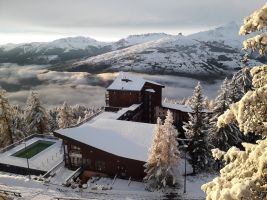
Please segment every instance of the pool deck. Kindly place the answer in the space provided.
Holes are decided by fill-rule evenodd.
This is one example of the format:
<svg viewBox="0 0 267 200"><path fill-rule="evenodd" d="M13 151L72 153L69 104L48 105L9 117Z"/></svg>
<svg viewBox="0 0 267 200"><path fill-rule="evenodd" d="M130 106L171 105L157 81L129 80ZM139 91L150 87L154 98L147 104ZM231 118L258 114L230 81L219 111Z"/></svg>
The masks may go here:
<svg viewBox="0 0 267 200"><path fill-rule="evenodd" d="M62 142L61 140L44 138L39 137L35 137L26 141L26 146L30 145L38 141L39 140L50 141L55 142L55 143L29 159L29 165L31 169L34 169L43 171L47 171L54 167L58 163L62 162L63 158L63 151L61 148ZM19 151L25 148L25 144L19 144L13 148L3 153L0 153L0 163L12 165L27 168L27 159L14 156L12 155Z"/></svg>

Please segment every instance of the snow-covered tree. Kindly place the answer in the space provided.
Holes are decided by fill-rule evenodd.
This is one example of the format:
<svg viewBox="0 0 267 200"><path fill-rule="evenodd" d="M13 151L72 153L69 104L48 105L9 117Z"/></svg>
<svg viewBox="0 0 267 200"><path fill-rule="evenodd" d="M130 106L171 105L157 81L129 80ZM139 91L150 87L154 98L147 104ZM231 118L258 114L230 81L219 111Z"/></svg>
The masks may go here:
<svg viewBox="0 0 267 200"><path fill-rule="evenodd" d="M147 184L147 189L151 190L160 189L166 187L166 185L172 185L176 183L176 178L178 171L179 155L177 137L178 133L173 124L173 118L172 113L168 110L164 124L161 123L160 119L157 120L157 124L155 128L154 133L153 141L151 147L149 151L149 156L147 161L145 165L145 171L147 174L144 179Z"/></svg>
<svg viewBox="0 0 267 200"><path fill-rule="evenodd" d="M23 110L18 106L12 106L12 113L11 125L12 123L11 128L13 139L15 141L21 140L22 139L26 137L27 135L25 131L25 124L23 116Z"/></svg>
<svg viewBox="0 0 267 200"><path fill-rule="evenodd" d="M240 87L240 83L239 85L237 79L237 74L234 74L234 75L230 81L229 80L228 89L228 99L229 105L232 103L234 103L240 100L244 94L241 89Z"/></svg>
<svg viewBox="0 0 267 200"><path fill-rule="evenodd" d="M230 199L237 200L242 199L246 200L255 199L266 199L267 183L267 138L266 140L267 132L267 111L267 66L253 68L251 71L253 76L255 91L249 91L240 101L233 104L230 107L224 114L219 117L218 122L218 127L226 126L229 123L237 122L239 126L240 130L244 131L245 134L252 132L262 135L266 139L260 140L256 144L242 143L242 144L246 151L242 151L235 147L231 148L222 156L227 165L220 171L220 176L214 179L213 181L203 185L202 188L207 194L207 199L214 200L219 199L226 200Z"/></svg>
<svg viewBox="0 0 267 200"><path fill-rule="evenodd" d="M163 141L166 141L162 143L162 159L164 159L167 164L167 168L165 174L165 178L163 181L163 185L167 184L167 183L171 184L175 184L176 183L176 179L175 178L177 174L177 170L179 162L180 157L180 153L178 149L178 141L177 143L178 132L173 123L174 121L172 112L168 109L167 114L164 123L162 127L164 133L163 136Z"/></svg>
<svg viewBox="0 0 267 200"><path fill-rule="evenodd" d="M202 91L200 83L199 82L195 88L193 95L191 99L191 103L192 113L189 114L189 121L185 123L183 127L185 131L185 134L187 138L191 139L188 145L188 150L190 157L189 161L193 168L193 173L200 172L208 169L206 168L210 165L211 161L211 149L207 139L207 126L208 122L206 113L204 112L203 111L203 100Z"/></svg>
<svg viewBox="0 0 267 200"><path fill-rule="evenodd" d="M145 165L145 170L146 176L144 179L147 185L147 189L151 190L155 189L159 189L163 186L162 179L160 171L161 173L161 167L164 166L163 160L161 159L162 155L162 153L161 155L162 149L161 144L163 135L162 124L162 123L160 119L158 117L156 126L154 130L152 144L149 150L149 156L147 161Z"/></svg>
<svg viewBox="0 0 267 200"><path fill-rule="evenodd" d="M253 78L253 85L256 89L252 91L247 92L240 101L233 104L230 107L225 113L218 118L218 124L217 122L218 127L223 127L230 123L237 122L239 125L240 130L244 132L245 134L251 132L257 133L267 137L267 130L266 126L267 120L267 65L258 67L254 67L251 71Z"/></svg>
<svg viewBox="0 0 267 200"><path fill-rule="evenodd" d="M209 109L210 111L214 109L215 105L215 101L214 100L210 100L209 105Z"/></svg>
<svg viewBox="0 0 267 200"><path fill-rule="evenodd" d="M245 54L242 60L243 65L241 70L240 70L234 74L232 78L229 82L229 103L234 103L238 101L249 91L253 89L252 82L252 77L250 73L250 69L247 65L248 60L248 56L249 55Z"/></svg>
<svg viewBox="0 0 267 200"><path fill-rule="evenodd" d="M38 94L35 92L31 92L30 96L28 97L24 113L24 119L25 121L27 134L42 134L47 133L49 129L48 124L48 119L47 114L45 109L41 104Z"/></svg>
<svg viewBox="0 0 267 200"><path fill-rule="evenodd" d="M0 92L0 147L4 147L8 145L13 143L11 122L12 116L12 110L10 105L6 97L6 92L2 90Z"/></svg>
<svg viewBox="0 0 267 200"><path fill-rule="evenodd" d="M186 101L186 98L184 98L178 102L180 103L178 104L185 105Z"/></svg>
<svg viewBox="0 0 267 200"><path fill-rule="evenodd" d="M254 91L249 91L243 96L241 100L231 105L229 109L218 119L218 127L222 127L230 123L234 122L238 123L239 128L246 134L251 132L262 135L264 139L257 142L257 144L242 143L246 151L240 151L239 149L232 147L223 157L227 164L220 172L220 176L208 183L203 185L202 188L206 193L209 200L218 199L225 200L230 199L235 200L242 199L246 200L253 199L267 199L267 181L267 120L267 65L258 67L254 67L251 71L253 78ZM244 20L244 24L240 30L240 34L247 34L254 31L266 29L267 15L267 4L262 8L256 11ZM262 55L265 51L265 42L267 37L261 35L248 40L244 42L245 49L248 48L259 49Z"/></svg>
<svg viewBox="0 0 267 200"><path fill-rule="evenodd" d="M50 114L48 114L49 122L49 131L51 132L56 130L59 129L58 120L58 114L60 109L56 107L57 108L54 108L50 109L48 113Z"/></svg>
<svg viewBox="0 0 267 200"><path fill-rule="evenodd" d="M230 102L228 101L231 101L229 97L229 83L227 79L225 79L222 85L218 95L215 100L214 106L212 110L212 115L209 121L210 126L208 132L209 140L214 147L224 151L228 150L230 147L235 146L240 146L242 141L242 137L241 133L236 125L232 123L227 125L227 126L219 128L217 126L218 117L224 113L229 107Z"/></svg>
<svg viewBox="0 0 267 200"><path fill-rule="evenodd" d="M204 108L209 110L210 108L210 102L208 97L206 95L203 100L203 106Z"/></svg>
<svg viewBox="0 0 267 200"><path fill-rule="evenodd" d="M243 59L241 60L243 64L242 69L237 72L235 76L236 80L240 87L243 94L242 96L249 91L253 89L252 82L252 77L250 71L250 67L248 65L249 58L248 60L248 54L246 53L243 57Z"/></svg>
<svg viewBox="0 0 267 200"><path fill-rule="evenodd" d="M62 107L61 108L59 112L59 117L58 122L59 128L66 128L70 127L75 124L74 119L73 113L71 107L65 102L64 102Z"/></svg>

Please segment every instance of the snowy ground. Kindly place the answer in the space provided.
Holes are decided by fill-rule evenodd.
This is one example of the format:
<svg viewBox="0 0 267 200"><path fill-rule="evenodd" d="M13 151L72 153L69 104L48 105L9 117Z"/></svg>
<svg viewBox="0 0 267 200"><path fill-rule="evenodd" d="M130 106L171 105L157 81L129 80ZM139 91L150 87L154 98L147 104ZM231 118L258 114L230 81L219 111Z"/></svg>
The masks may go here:
<svg viewBox="0 0 267 200"><path fill-rule="evenodd" d="M43 138L35 137L25 142L27 147L28 146L38 141L39 140L51 141L55 142L54 144L47 148L42 151L36 155L29 159L29 165L31 169L35 169L44 171L48 171L49 170L57 164L63 161L63 152L61 151L61 147L62 141L60 140ZM25 158L21 158L13 156L13 154L25 148L25 144L19 144L19 145L3 153L0 153L0 163L8 164L16 166L25 167L27 167L27 162Z"/></svg>
<svg viewBox="0 0 267 200"><path fill-rule="evenodd" d="M131 181L130 185L128 180L117 179L112 185L114 179L106 178L102 178L96 181L88 183L88 188L83 190L82 193L79 188L74 189L73 188L61 186L72 173L74 172L65 168L63 163L53 171L54 176L50 180L50 184L34 180L28 180L26 176L17 175L0 172L0 190L9 190L19 192L21 193L22 197L14 197L14 199L35 200L49 200L55 197L72 197L86 199L94 199L103 200L110 199L123 200L121 199L134 200L140 199L147 200L158 200L173 199L177 200L182 199L199 200L205 198L205 194L200 189L201 185L212 180L215 175L207 174L203 174L195 176L187 176L186 189L187 187L186 194L183 193L184 187L184 159L181 159L179 167L179 175L180 173L179 183L176 188L171 188L164 192L146 192L144 183ZM60 152L61 141L56 139L56 143L49 147L32 158L29 159L31 168L45 170L49 170L62 160L62 156ZM11 155L23 148L25 144L21 144L10 150L0 155L1 162L12 164L16 164L18 166L26 166L26 161L22 158L17 158ZM41 138L34 138L27 141L27 146L39 140ZM187 162L187 174L192 173L192 168ZM104 186L107 188L111 186L112 190L104 190L98 189ZM49 158L47 165L42 164ZM58 154L55 156L56 151ZM93 189L98 188L97 190Z"/></svg>
<svg viewBox="0 0 267 200"><path fill-rule="evenodd" d="M196 176L187 176L187 193L183 195L183 177L181 178L181 182L179 188L169 189L167 193L159 192L151 192L145 191L143 183L137 182L132 182L128 185L129 181L127 180L117 179L113 186L112 183L112 179L107 178L103 178L93 183L88 184L88 188L81 191L77 188L78 189L73 189L65 187L55 184L44 184L44 183L32 180L29 181L26 177L0 173L0 189L5 190L17 191L21 193L22 197L14 197L14 199L35 200L49 200L55 197L72 197L86 199L92 199L103 200L110 199L123 200L121 199L134 200L140 199L147 200L154 200L177 199L175 200L184 199L197 200L204 199L205 195L200 189L201 185L213 179L215 175L207 174L203 174ZM104 186L111 185L113 190L91 190L97 185L95 184Z"/></svg>

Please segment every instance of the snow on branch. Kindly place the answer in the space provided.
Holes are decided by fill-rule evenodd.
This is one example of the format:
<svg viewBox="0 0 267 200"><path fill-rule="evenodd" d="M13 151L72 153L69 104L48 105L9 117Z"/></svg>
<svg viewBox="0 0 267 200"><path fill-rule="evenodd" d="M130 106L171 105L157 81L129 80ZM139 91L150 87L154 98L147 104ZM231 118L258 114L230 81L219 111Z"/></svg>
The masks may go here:
<svg viewBox="0 0 267 200"><path fill-rule="evenodd" d="M267 34L265 33L264 33L260 35L257 35L254 37L248 39L243 42L244 50L251 49L253 50L251 51L256 51L258 48L259 50L260 55L264 55L266 51L267 41Z"/></svg>
<svg viewBox="0 0 267 200"><path fill-rule="evenodd" d="M255 67L251 69L251 74L253 77L252 82L254 87L259 88L265 86L263 85L267 85L267 65L262 65L264 66Z"/></svg>
<svg viewBox="0 0 267 200"><path fill-rule="evenodd" d="M253 78L253 85L256 89L252 91L247 92L239 102L232 104L228 110L222 115L218 119L217 125L219 128L223 127L227 124L235 122L238 122L240 130L246 134L250 132L254 132L255 133L260 134L266 137L267 135L267 125L266 127L267 119L267 113L266 109L267 101L267 65L258 67L254 67L251 71Z"/></svg>
<svg viewBox="0 0 267 200"><path fill-rule="evenodd" d="M246 134L250 132L254 132L258 134L261 134L266 137L267 135L267 128L266 124L267 116L266 108L267 102L267 84L266 86L259 88L254 91L250 91L244 95L244 96L240 101L236 103L231 105L229 109L222 115L218 119L217 125L219 128L223 127L227 124L231 123L238 122L240 130Z"/></svg>
<svg viewBox="0 0 267 200"><path fill-rule="evenodd" d="M263 7L259 9L254 12L249 16L244 19L243 26L241 26L239 33L240 35L244 35L248 34L252 32L263 30L266 26L267 16L267 2Z"/></svg>
<svg viewBox="0 0 267 200"><path fill-rule="evenodd" d="M267 191L267 186L264 180L264 176L266 176L266 169L267 163L266 159L267 153L266 148L267 144L267 140L263 140L258 142L258 144L243 144L245 151L240 151L237 147L232 147L224 156L224 160L229 163L220 171L221 175L213 180L213 181L206 184L202 185L201 189L207 193L207 199L223 199L221 200L231 199L235 200L240 199L260 199L254 197L260 197L263 191Z"/></svg>
<svg viewBox="0 0 267 200"><path fill-rule="evenodd" d="M226 152L219 150L221 149L216 148L211 150L213 158L215 158L215 160L219 160L223 159L224 156Z"/></svg>

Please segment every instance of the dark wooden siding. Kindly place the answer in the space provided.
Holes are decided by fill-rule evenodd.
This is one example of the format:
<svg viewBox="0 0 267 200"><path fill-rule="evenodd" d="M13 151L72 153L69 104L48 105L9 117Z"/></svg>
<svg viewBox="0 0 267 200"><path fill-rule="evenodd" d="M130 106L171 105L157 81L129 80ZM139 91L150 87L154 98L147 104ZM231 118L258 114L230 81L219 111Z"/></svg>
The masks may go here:
<svg viewBox="0 0 267 200"><path fill-rule="evenodd" d="M162 90L163 86L157 85L147 82L146 82L144 86L142 91L145 91L147 89L152 89L156 92L154 93L153 94L153 99L152 99L154 106L161 106L162 100Z"/></svg>
<svg viewBox="0 0 267 200"><path fill-rule="evenodd" d="M160 117L163 121L165 118L168 110L169 110L173 113L174 123L174 124L177 128L182 137L184 136L184 131L182 127L184 123L184 122L188 122L189 118L189 114L187 112L183 112L179 110L172 109L163 107L156 107L156 112L155 121L157 117Z"/></svg>
<svg viewBox="0 0 267 200"><path fill-rule="evenodd" d="M154 85L156 84L146 83L143 88L142 93L143 109L144 109L143 116L143 121L147 123L155 123L155 115L156 115L155 111L155 107L157 106L161 106L161 102L162 96L161 98L162 92L162 86ZM153 92L147 91L147 89L151 89L155 91Z"/></svg>
<svg viewBox="0 0 267 200"><path fill-rule="evenodd" d="M65 163L67 168L73 169L82 166L86 169L106 174L111 177L117 176L123 178L127 178L131 177L132 179L139 180L143 179L145 175L143 166L145 162L140 161L122 157L115 155L93 147L85 144L64 136L60 135L55 132L54 135L58 137L63 139L65 159ZM81 163L77 166L71 160L71 153L81 154L82 158ZM104 164L105 167L99 168L98 165L100 163ZM80 148L78 151L77 149L73 151L73 145ZM86 160L86 159L90 160L90 165Z"/></svg>
<svg viewBox="0 0 267 200"><path fill-rule="evenodd" d="M138 104L142 102L141 94L142 93L138 91L134 91L112 90L108 90L106 96L106 102L107 106L114 107L128 107L132 105L133 104Z"/></svg>

